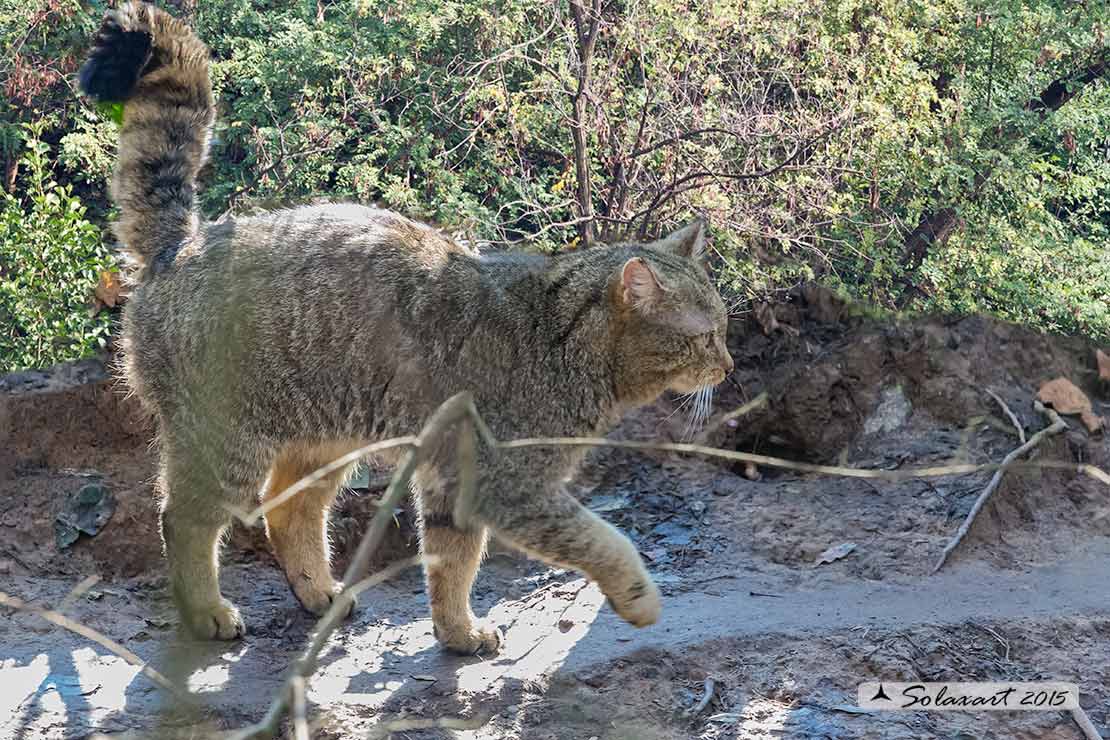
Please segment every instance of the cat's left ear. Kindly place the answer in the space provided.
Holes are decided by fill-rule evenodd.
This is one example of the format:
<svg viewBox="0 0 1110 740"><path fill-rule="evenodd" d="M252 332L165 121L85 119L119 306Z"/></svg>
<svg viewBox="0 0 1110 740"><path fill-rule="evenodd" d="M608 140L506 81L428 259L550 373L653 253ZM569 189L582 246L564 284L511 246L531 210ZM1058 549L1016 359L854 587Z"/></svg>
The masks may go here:
<svg viewBox="0 0 1110 740"><path fill-rule="evenodd" d="M706 245L707 225L705 219L697 218L689 223L653 244L657 248L668 251L679 256L696 260L701 258L704 254Z"/></svg>
<svg viewBox="0 0 1110 740"><path fill-rule="evenodd" d="M635 257L628 260L623 266L621 272L622 297L626 304L638 308L652 310L667 292L655 271L643 258Z"/></svg>

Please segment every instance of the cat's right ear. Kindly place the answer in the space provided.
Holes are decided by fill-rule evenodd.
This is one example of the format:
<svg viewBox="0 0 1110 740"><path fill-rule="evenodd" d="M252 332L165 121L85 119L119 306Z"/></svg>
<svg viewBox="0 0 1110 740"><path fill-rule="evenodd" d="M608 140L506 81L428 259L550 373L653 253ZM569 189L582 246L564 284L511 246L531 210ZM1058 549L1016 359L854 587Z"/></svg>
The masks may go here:
<svg viewBox="0 0 1110 740"><path fill-rule="evenodd" d="M658 302L666 291L658 276L649 264L643 258L635 257L628 260L623 266L621 273L622 296L625 303L636 308L650 308Z"/></svg>

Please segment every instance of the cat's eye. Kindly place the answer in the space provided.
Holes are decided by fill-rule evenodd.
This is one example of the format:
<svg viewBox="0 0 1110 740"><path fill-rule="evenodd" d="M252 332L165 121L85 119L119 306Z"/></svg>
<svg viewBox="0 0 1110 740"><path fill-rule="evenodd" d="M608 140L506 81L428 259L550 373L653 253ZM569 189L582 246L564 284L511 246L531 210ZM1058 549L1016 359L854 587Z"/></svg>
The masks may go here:
<svg viewBox="0 0 1110 740"><path fill-rule="evenodd" d="M707 349L712 349L714 344L714 338L715 336L712 332L707 334L702 337L704 347Z"/></svg>

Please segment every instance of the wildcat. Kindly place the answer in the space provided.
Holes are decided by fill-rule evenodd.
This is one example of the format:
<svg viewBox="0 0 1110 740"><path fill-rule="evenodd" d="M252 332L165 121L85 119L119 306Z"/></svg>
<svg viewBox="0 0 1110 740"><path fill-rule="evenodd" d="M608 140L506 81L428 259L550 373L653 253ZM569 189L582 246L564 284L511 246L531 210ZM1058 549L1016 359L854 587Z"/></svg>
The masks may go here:
<svg viewBox="0 0 1110 740"><path fill-rule="evenodd" d="M700 220L654 243L609 245L550 257L518 254L479 256L424 225L386 210L343 204L299 208L215 223L202 222L196 204L197 173L206 158L214 112L206 47L185 24L153 6L136 2L107 13L80 76L81 87L92 99L125 103L112 195L121 212L115 231L128 256L133 290L121 321L125 379L157 420L159 430L161 523L171 590L186 626L201 638L233 639L245 631L240 614L218 589L218 548L232 505L247 509L367 441L415 433L440 402L467 389L497 437L603 435L629 410L655 400L666 388L688 393L720 382L733 367L724 343L727 312L699 261L706 233ZM422 552L436 557L425 569L435 633L445 647L463 653L498 650L501 632L475 619L468 598L490 532L541 560L582 571L597 582L620 617L638 627L655 623L661 611L660 596L631 541L578 503L563 487L584 454L579 448L531 448L482 457L474 524L462 527L453 520L451 443L413 477ZM268 535L297 599L310 611L321 614L341 587L330 573L327 518L345 470L306 490L265 516Z"/></svg>

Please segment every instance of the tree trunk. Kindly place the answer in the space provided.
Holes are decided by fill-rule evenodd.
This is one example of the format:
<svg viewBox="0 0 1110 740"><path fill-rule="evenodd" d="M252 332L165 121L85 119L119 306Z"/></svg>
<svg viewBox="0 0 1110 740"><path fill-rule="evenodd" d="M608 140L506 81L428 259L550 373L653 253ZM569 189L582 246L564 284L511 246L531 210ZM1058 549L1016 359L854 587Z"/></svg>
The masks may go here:
<svg viewBox="0 0 1110 740"><path fill-rule="evenodd" d="M570 8L574 22L578 47L577 87L573 98L572 119L571 123L576 175L576 196L579 220L577 227L581 246L588 247L594 242L594 217L590 176L590 162L585 124L589 99L591 66L601 16L601 0L593 0L588 11L583 7L581 0L570 0Z"/></svg>
<svg viewBox="0 0 1110 740"><path fill-rule="evenodd" d="M943 245L955 230L959 222L957 206L949 204L923 214L917 226L905 239L903 247L903 287L895 303L902 309L917 295L921 294L917 273L934 245ZM1104 49L1095 61L1076 72L1053 81L1037 96L1029 100L1024 107L1028 111L1040 113L1043 118L1056 111L1081 91L1083 87L1106 75L1110 66L1110 50ZM978 193L992 174L989 169L976 175L969 192L964 195L971 197ZM1004 132L996 147L1017 135L1012 129ZM934 196L933 201L940 200L939 196Z"/></svg>

